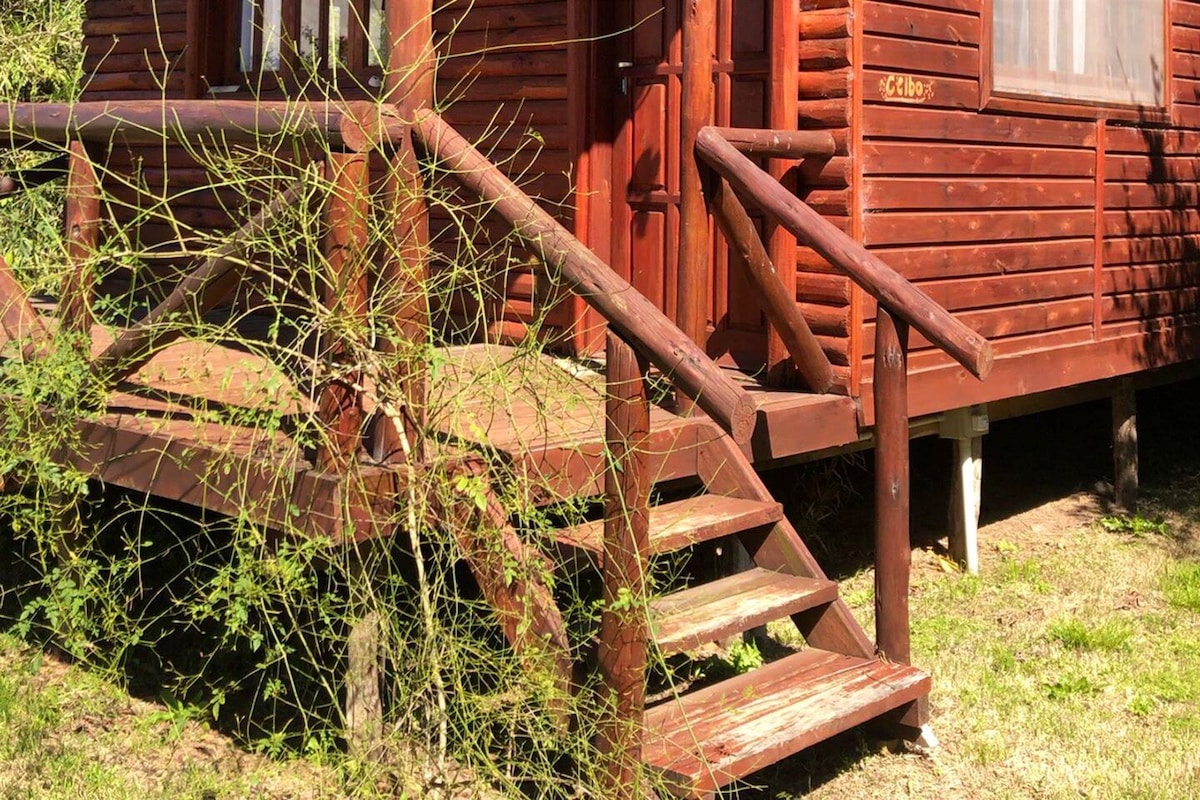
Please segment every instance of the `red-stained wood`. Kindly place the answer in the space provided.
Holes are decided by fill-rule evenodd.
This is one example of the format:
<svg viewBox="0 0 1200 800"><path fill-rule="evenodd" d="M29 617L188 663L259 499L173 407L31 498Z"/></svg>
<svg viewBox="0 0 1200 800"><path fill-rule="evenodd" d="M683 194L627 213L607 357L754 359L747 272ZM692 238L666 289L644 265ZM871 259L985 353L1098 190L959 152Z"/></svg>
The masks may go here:
<svg viewBox="0 0 1200 800"><path fill-rule="evenodd" d="M410 131L402 128L387 183L387 202L392 221L392 243L377 283L376 300L387 333L378 340L391 374L380 379L396 385L398 400L404 406L403 432L390 425L375 426L371 448L375 458L386 463L423 458L428 376L424 361L430 334L427 290L429 275L430 221L424 180ZM432 107L435 87L436 55L433 38L433 0L387 4L385 25L392 37L384 80L385 97L395 105L397 115L403 123L411 123L422 109Z"/></svg>
<svg viewBox="0 0 1200 800"><path fill-rule="evenodd" d="M43 322L31 304L29 295L13 273L11 268L4 258L0 256L0 324L9 340L21 343L23 357L27 360L32 360L42 354L42 346L47 340L48 332Z"/></svg>
<svg viewBox="0 0 1200 800"><path fill-rule="evenodd" d="M368 324L368 259L370 180L368 157L364 154L329 154L326 166L326 181L331 190L324 212L326 228L324 246L327 272L322 281L322 299L332 333L326 335L321 343L321 358L332 374L322 382L318 399L318 417L326 437L318 449L317 468L337 472L356 459L363 444L364 411L360 389L362 374L351 367L353 361L354 331L359 330L358 341L365 341L365 328ZM349 338L342 334L347 328L351 331Z"/></svg>
<svg viewBox="0 0 1200 800"><path fill-rule="evenodd" d="M697 148L710 163L743 196L749 198L831 262L849 274L858 284L888 306L980 378L986 377L991 368L991 350L986 340L964 326L867 250L836 230L823 218L789 193L713 132L704 129L698 137Z"/></svg>
<svg viewBox="0 0 1200 800"><path fill-rule="evenodd" d="M606 444L609 462L605 472L603 599L597 657L606 706L598 723L596 742L609 788L619 796L635 797L639 794L649 628L647 615L649 560L650 491L654 481L647 470L646 446L649 438L650 414L646 383L647 363L613 332L609 332L606 350Z"/></svg>
<svg viewBox="0 0 1200 800"><path fill-rule="evenodd" d="M643 751L648 767L660 773L675 795L683 797L710 797L719 788L837 733L928 695L930 678L916 669L867 657L844 656L818 649L808 649L681 698L670 698L646 714L647 739Z"/></svg>
<svg viewBox="0 0 1200 800"><path fill-rule="evenodd" d="M552 572L552 566L541 552L524 541L509 520L509 514L490 485L486 467L478 462L465 462L451 466L442 480L474 482L481 488L482 509L474 496L455 492L452 498L433 498L438 515L450 528L482 593L495 613L501 629L520 659L522 668L540 681L550 677L554 692L549 699L550 710L558 723L564 723L565 704L572 691L572 663L563 617L545 577ZM437 482L426 482L426 488L435 487Z"/></svg>
<svg viewBox="0 0 1200 800"><path fill-rule="evenodd" d="M69 143L69 170L66 195L65 234L67 254L70 268L64 280L62 289L63 301L59 312L64 328L82 335L90 332L93 321L92 301L96 279L93 262L99 242L101 205L100 184L88 150L82 141Z"/></svg>
<svg viewBox="0 0 1200 800"><path fill-rule="evenodd" d="M514 226L514 231L543 261L561 271L562 280L575 292L581 295L676 384L681 390L741 442L749 442L757 418L753 400L727 376L688 337L683 335L661 312L586 248L488 161L482 154L434 113L422 117L414 127L422 146L442 162L449 178L489 203L490 210Z"/></svg>
<svg viewBox="0 0 1200 800"><path fill-rule="evenodd" d="M771 24L770 35L770 69L768 121L773 130L789 130L798 116L798 100L804 93L798 68L800 39L797 35L800 15L798 3L793 0L773 0L769 3ZM779 283L787 297L795 299L797 292L797 278L793 263L796 246L795 237L782 226L768 222L764 234L771 263L785 267L779 274ZM790 350L777 326L768 325L766 348L766 380L769 386L785 385L792 377L787 367ZM770 159L767 164L768 173L791 191L798 189L793 172L789 173L792 160L781 156ZM831 151L808 154L820 157L831 157L843 149L831 133L822 132L815 135L828 137ZM827 86L814 87L811 83L806 91L818 90L823 96L834 96L838 91ZM847 86L852 72L847 68L834 76L841 76L841 86Z"/></svg>
<svg viewBox="0 0 1200 800"><path fill-rule="evenodd" d="M247 266L244 260L247 249L265 234L276 217L299 202L303 194L303 186L298 182L291 185L236 232L202 264L181 281L171 294L135 325L125 330L93 363L93 372L110 386L134 373L152 357L156 350L178 339L184 331L174 319L183 311L198 318L210 311L235 288Z"/></svg>
<svg viewBox="0 0 1200 800"><path fill-rule="evenodd" d="M164 100L161 96L158 100L96 101L74 103L20 103L0 107L0 126L14 144L66 147L73 139L98 144L160 147L167 143L213 144L223 147L236 144L251 145L273 137L288 137L300 140L324 141L334 148L363 149L373 144L361 119L376 119L374 104L356 103L267 101L248 102L219 100Z"/></svg>
<svg viewBox="0 0 1200 800"><path fill-rule="evenodd" d="M770 322L784 343L797 369L810 390L817 393L824 393L832 386L834 377L830 363L796 305L794 288L789 292L782 281L750 217L725 180L715 181L710 201L713 213L722 233L732 248L738 251L748 279L753 286Z"/></svg>
<svg viewBox="0 0 1200 800"><path fill-rule="evenodd" d="M909 530L909 441L907 397L907 325L884 311L880 314L876 332L876 353L874 379L875 430L875 580L876 644L880 653L890 661L906 664L911 662L909 634L909 581L911 565L911 548Z"/></svg>
<svg viewBox="0 0 1200 800"><path fill-rule="evenodd" d="M717 0L689 0L683 3L681 26L682 44L682 69L679 132L680 141L679 188L680 195L678 245L679 256L676 293L677 303L676 323L693 342L703 346L707 337L709 281L708 276L708 260L710 245L708 215L704 200L699 161L695 154L695 140L700 129L712 123L713 83Z"/></svg>
<svg viewBox="0 0 1200 800"><path fill-rule="evenodd" d="M837 144L832 134L827 131L807 131L734 128L716 127L716 131L739 151L749 156L783 159L800 159L810 157L831 157L837 153Z"/></svg>

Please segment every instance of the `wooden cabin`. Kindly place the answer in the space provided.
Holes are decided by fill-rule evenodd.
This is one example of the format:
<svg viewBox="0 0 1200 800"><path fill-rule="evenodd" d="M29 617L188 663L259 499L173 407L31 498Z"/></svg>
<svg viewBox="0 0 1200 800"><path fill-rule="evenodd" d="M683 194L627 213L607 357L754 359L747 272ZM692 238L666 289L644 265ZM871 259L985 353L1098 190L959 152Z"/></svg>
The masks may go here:
<svg viewBox="0 0 1200 800"><path fill-rule="evenodd" d="M498 0L392 3L382 0L88 0L81 106L9 110L15 138L72 147L72 186L87 186L90 164L148 175L141 193L168 198L175 217L197 228L236 228L237 214L192 190L207 177L176 145L199 132L278 132L285 107L297 126L357 160L361 185L383 154L363 155L363 138L395 157L438 160L461 190L482 197L540 259L561 271L559 286L523 262L505 271L490 341L521 336L535 317L549 325L555 346L581 358L604 354L609 381L592 406L609 410L556 436L492 432L517 469L554 475L556 496L605 495L607 518L563 533L563 541L602 555L607 592L637 584L643 554L723 534L740 534L751 564L717 592L728 601L673 617L665 629L607 614L599 659L623 715L640 721L632 740L615 724L600 745L627 786L640 758L687 795L701 795L834 733L883 714L912 734L928 723L928 679L908 664L908 437L935 432L960 442L960 553L971 563L978 444L989 418L1111 395L1123 501L1137 488L1132 399L1137 382L1179 376L1196 357L1200 171L1200 3L1189 0ZM861 630L756 475L758 467L868 443L876 448L877 633L874 642ZM295 459L295 490L307 492L313 527L370 536L374 511L387 506L395 445L364 434L361 407L344 394L319 407L339 433L334 453ZM813 648L683 700L643 710L640 684L648 640L670 652L782 617L791 615ZM199 469L173 461L168 481L150 456L119 470L103 454L134 446L130 420L113 417L89 429L94 451L77 459L101 479L227 511L245 500L213 487L195 491ZM162 342L136 326L96 357L101 374L129 380ZM466 538L463 547L516 646L521 636L506 614L522 603ZM688 506L647 508L650 484L697 477L706 490ZM652 367L673 380L681 401L677 408L652 407L631 379ZM162 303L170 314L231 269L214 256ZM437 213L417 204L397 237L446 243ZM537 623L547 642L560 642L561 620L544 590L524 585L545 607ZM76 235L101 213L76 190L67 213ZM350 463L371 476L365 496L348 497L340 472ZM179 230L140 220L146 246L170 245ZM19 303L5 327L28 333L38 309ZM166 98L174 116L147 137L148 116ZM395 322L404 335L426 336L420 311ZM626 467L601 478L604 441ZM183 448L180 432L158 428L157 448ZM58 313L79 315L78 284ZM387 264L373 265L383 281L404 279ZM746 714L726 712L762 690ZM489 505L494 526L510 525Z"/></svg>

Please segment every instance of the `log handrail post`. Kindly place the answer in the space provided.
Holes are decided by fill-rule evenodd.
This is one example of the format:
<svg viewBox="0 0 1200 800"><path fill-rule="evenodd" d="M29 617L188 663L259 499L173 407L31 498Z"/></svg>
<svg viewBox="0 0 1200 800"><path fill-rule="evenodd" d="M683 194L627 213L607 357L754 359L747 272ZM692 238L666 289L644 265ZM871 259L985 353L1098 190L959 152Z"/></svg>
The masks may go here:
<svg viewBox="0 0 1200 800"><path fill-rule="evenodd" d="M649 631L646 603L649 542L649 495L652 481L648 467L650 408L646 385L647 362L614 332L608 331L606 351L607 360L606 445L603 593L598 659L605 704L595 741L614 797L640 797L640 767L645 698L645 677Z"/></svg>
<svg viewBox="0 0 1200 800"><path fill-rule="evenodd" d="M875 440L875 583L876 641L878 652L893 662L910 664L909 593L911 554L909 523L909 432L907 398L908 325L881 305L877 315L874 372Z"/></svg>
<svg viewBox="0 0 1200 800"><path fill-rule="evenodd" d="M679 189L680 193L678 262L676 292L676 318L678 327L701 348L705 347L707 337L710 234L708 215L703 194L701 164L695 154L696 138L700 130L711 122L714 66L714 40L716 28L716 0L689 0L683 3ZM691 403L682 403L686 410Z"/></svg>
<svg viewBox="0 0 1200 800"><path fill-rule="evenodd" d="M361 382L358 372L348 372L355 332L346 333L345 326L365 327L368 321L367 306L368 277L367 272L369 173L368 155L362 153L348 154L329 153L326 164L326 178L330 193L324 209L325 227L323 243L327 273L321 287L325 312L333 322L333 332L324 336L320 346L323 359L328 363L333 376L321 383L318 399L318 417L327 437L318 450L317 465L320 470L342 471L355 459L362 444L364 417L362 397L357 387Z"/></svg>
<svg viewBox="0 0 1200 800"><path fill-rule="evenodd" d="M384 360L397 370L393 377L403 394L398 399L404 407L403 442L395 425L376 425L371 448L376 460L394 463L408 458L423 459L428 372L424 364L430 333L429 308L426 292L428 283L429 217L424 182L411 131L406 128L398 140L387 184L388 208L393 220L392 246L386 258L376 290L380 315L389 331L379 341L388 358ZM410 125L422 110L433 106L436 55L433 42L433 0L388 3L386 7L386 26L392 39L385 76L385 95L403 122Z"/></svg>
<svg viewBox="0 0 1200 800"><path fill-rule="evenodd" d="M92 304L95 280L93 261L98 247L101 204L99 182L85 144L81 141L72 141L68 146L69 160L65 210L65 227L67 254L70 268L62 286L62 305L60 313L65 329L79 334L90 335L93 318Z"/></svg>

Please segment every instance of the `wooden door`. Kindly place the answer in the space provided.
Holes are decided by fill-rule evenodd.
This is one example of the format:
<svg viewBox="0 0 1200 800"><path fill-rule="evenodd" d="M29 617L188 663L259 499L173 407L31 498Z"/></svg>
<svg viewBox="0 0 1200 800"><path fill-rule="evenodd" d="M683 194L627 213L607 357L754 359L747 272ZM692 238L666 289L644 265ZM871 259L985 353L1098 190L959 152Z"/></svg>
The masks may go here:
<svg viewBox="0 0 1200 800"><path fill-rule="evenodd" d="M618 36L613 168L612 261L614 268L673 320L676 312L677 248L679 225L681 22L682 0L618 0L616 30L626 32ZM714 121L719 125L765 127L768 121L770 24L770 0L718 0ZM713 333L705 343L710 353L747 369L756 369L765 362L765 326L760 307L749 292L735 263L732 268L726 248L715 238L709 265L709 321Z"/></svg>

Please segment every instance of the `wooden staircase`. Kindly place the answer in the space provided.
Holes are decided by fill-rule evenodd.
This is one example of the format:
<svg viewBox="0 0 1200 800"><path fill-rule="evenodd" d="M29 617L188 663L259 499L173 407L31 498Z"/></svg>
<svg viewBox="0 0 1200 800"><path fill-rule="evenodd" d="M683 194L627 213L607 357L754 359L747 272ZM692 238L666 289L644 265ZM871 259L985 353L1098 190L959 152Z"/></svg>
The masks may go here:
<svg viewBox="0 0 1200 800"><path fill-rule="evenodd" d="M663 658L753 630L774 620L792 617L810 647L723 682L675 695L645 709L640 746L642 761L674 795L699 798L822 740L927 696L930 678L915 668L881 658L838 594L837 584L828 580L739 447L713 423L696 422L702 429L695 462L704 493L648 508L647 560L722 537L732 537L750 554L750 568L648 601L644 608L649 646ZM559 546L603 569L606 562L603 519L557 531Z"/></svg>

